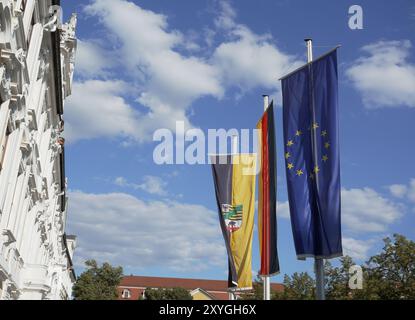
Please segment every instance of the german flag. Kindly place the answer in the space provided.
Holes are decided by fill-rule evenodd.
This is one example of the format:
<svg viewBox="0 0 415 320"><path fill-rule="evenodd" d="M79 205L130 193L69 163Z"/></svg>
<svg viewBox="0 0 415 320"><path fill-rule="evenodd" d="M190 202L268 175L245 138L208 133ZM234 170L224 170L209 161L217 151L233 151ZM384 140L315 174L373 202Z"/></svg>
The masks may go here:
<svg viewBox="0 0 415 320"><path fill-rule="evenodd" d="M229 268L228 287L234 290L246 290L252 288L252 246L255 204L256 155L252 154L236 154L232 155L216 155L211 158L216 197L218 208L219 219L228 255Z"/></svg>
<svg viewBox="0 0 415 320"><path fill-rule="evenodd" d="M276 155L275 134L274 115L273 100L270 104L257 124L257 128L259 131L259 144L260 160L258 206L258 232L260 247L261 264L260 275L268 276L274 274L279 273L279 263L277 250L276 227Z"/></svg>

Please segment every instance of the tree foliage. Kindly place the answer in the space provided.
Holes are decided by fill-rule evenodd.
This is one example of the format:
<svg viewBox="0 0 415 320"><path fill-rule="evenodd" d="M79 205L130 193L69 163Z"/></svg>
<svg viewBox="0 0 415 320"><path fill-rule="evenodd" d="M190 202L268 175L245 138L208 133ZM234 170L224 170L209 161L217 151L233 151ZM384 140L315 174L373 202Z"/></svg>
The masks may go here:
<svg viewBox="0 0 415 320"><path fill-rule="evenodd" d="M350 273L350 269L355 263L351 257L347 256L341 257L338 266L334 266L327 260L324 267L325 271L325 285L326 299L337 300L356 300L415 299L415 242L410 240L400 234L394 234L393 239L387 238L384 239L384 247L380 253L371 257L367 262L362 265L363 279L363 289L352 289L349 287ZM292 276L285 275L283 283L285 288L283 292L274 292L271 298L282 300L309 300L315 298L315 280L306 272L299 273L295 272ZM243 298L258 299L263 299L262 288L262 282L260 278L254 285L254 289L252 294L246 294Z"/></svg>
<svg viewBox="0 0 415 320"><path fill-rule="evenodd" d="M241 299L246 300L262 300L263 298L263 281L261 277L259 276L257 276L255 280L253 282L253 289L250 291L245 292L240 295Z"/></svg>
<svg viewBox="0 0 415 320"><path fill-rule="evenodd" d="M88 269L79 276L73 288L73 296L75 300L114 300L118 298L117 289L122 277L123 272L122 267L113 267L108 263L103 263L100 268L95 260L89 260L84 263Z"/></svg>
<svg viewBox="0 0 415 320"><path fill-rule="evenodd" d="M192 296L190 295L189 291L183 288L163 288L155 289L149 288L145 290L145 300L192 300Z"/></svg>
<svg viewBox="0 0 415 320"><path fill-rule="evenodd" d="M395 234L393 239L387 238L384 239L384 247L380 253L371 257L362 267L363 275L363 289L350 289L349 284L350 275L349 273L350 267L355 264L351 257L347 256L340 258L340 266L334 267L327 261L325 265L325 290L327 299L345 300L358 299L358 300L415 299L415 242L408 239L402 235ZM314 295L310 290L315 286L314 282L308 274L295 274L291 277L285 276L284 282L285 290L283 294L278 296L279 299L312 299Z"/></svg>
<svg viewBox="0 0 415 320"><path fill-rule="evenodd" d="M384 246L381 253L371 257L367 263L367 272L369 277L372 281L369 283L373 287L368 288L376 294L379 299L415 299L415 242L410 240L399 234L395 234L393 240L389 238L384 238ZM373 289L374 284L378 285Z"/></svg>
<svg viewBox="0 0 415 320"><path fill-rule="evenodd" d="M324 267L326 284L325 285L326 298L335 300L342 299L348 299L352 298L352 291L349 287L349 280L350 276L349 273L350 267L354 265L352 258L348 256L340 257L340 267L333 267L329 261L327 260Z"/></svg>
<svg viewBox="0 0 415 320"><path fill-rule="evenodd" d="M314 299L315 293L315 281L307 272L303 272L299 273L295 272L292 276L285 275L283 283L284 285L284 291L280 293L275 293L272 299L281 300L309 300Z"/></svg>
<svg viewBox="0 0 415 320"><path fill-rule="evenodd" d="M392 239L384 238L384 245L380 253L371 257L362 267L363 275L363 289L353 289L349 288L350 272L350 267L355 264L351 257L346 256L341 258L338 266L334 266L326 260L325 267L325 286L326 298L338 300L350 299L415 299L415 242L399 234L395 234ZM100 268L95 260L86 261L87 270L81 274L73 288L74 298L78 300L104 300L117 299L117 288L122 276L122 268L112 266L105 262ZM272 292L272 299L294 300L292 299L306 300L315 299L315 280L306 272L296 273L290 276L285 275L283 284L285 288L283 292ZM145 294L145 300L193 300L187 289L179 288L161 289L146 289ZM242 299L259 300L263 299L263 285L261 277L257 277L253 284L253 291L241 295Z"/></svg>

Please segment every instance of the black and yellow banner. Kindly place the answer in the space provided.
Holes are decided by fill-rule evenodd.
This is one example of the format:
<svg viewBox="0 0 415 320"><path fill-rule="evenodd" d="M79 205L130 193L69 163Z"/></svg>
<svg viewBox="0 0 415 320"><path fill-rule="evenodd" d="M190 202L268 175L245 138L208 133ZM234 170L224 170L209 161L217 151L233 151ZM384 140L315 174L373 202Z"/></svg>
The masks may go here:
<svg viewBox="0 0 415 320"><path fill-rule="evenodd" d="M229 268L228 287L237 290L243 290L252 288L252 244L255 206L255 177L256 155L252 154L236 154L232 155L217 155L212 157L212 166L220 224L225 242L229 260Z"/></svg>

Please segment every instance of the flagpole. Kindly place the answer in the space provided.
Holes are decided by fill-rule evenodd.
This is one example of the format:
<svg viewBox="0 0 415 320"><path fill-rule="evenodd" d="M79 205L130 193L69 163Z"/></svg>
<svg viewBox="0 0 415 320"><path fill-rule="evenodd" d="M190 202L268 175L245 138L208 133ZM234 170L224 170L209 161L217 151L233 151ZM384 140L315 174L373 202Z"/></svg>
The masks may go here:
<svg viewBox="0 0 415 320"><path fill-rule="evenodd" d="M324 279L324 260L325 259L316 257L314 263L314 268L316 280L316 299L319 300L325 300ZM306 41L307 51L307 61L308 63L312 61L313 60L312 45L312 39L308 38L304 39L305 43Z"/></svg>
<svg viewBox="0 0 415 320"><path fill-rule="evenodd" d="M232 135L232 154L237 154L238 152L238 136L236 135Z"/></svg>
<svg viewBox="0 0 415 320"><path fill-rule="evenodd" d="M233 155L238 153L238 136L236 135L232 135L232 139L231 152ZM237 300L236 297L235 293L233 291L229 291L229 300Z"/></svg>
<svg viewBox="0 0 415 320"><path fill-rule="evenodd" d="M229 300L236 300L235 295L233 292L229 291Z"/></svg>
<svg viewBox="0 0 415 320"><path fill-rule="evenodd" d="M270 276L268 275L264 275L263 278L263 300L271 300L270 297ZM263 105L264 111L266 111L269 105L269 96L267 95L263 95Z"/></svg>

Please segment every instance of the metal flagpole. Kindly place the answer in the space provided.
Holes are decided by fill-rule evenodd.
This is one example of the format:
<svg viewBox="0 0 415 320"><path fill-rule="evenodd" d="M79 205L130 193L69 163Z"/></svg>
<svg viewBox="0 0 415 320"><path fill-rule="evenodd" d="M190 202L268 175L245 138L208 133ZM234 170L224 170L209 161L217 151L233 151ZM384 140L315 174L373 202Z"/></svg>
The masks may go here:
<svg viewBox="0 0 415 320"><path fill-rule="evenodd" d="M235 295L233 292L229 292L229 300L236 300Z"/></svg>
<svg viewBox="0 0 415 320"><path fill-rule="evenodd" d="M232 135L232 154L237 154L238 152L238 136L236 135Z"/></svg>
<svg viewBox="0 0 415 320"><path fill-rule="evenodd" d="M319 300L325 300L324 280L324 259L320 258L315 258L314 267L315 265L316 283L316 299Z"/></svg>
<svg viewBox="0 0 415 320"><path fill-rule="evenodd" d="M237 135L233 135L232 137L232 141L231 152L233 154L237 154L238 152L238 137ZM229 300L237 300L234 292L233 291L229 291Z"/></svg>
<svg viewBox="0 0 415 320"><path fill-rule="evenodd" d="M307 38L303 40L306 42L307 50L307 62L311 62L313 60L312 47L312 40L311 38Z"/></svg>
<svg viewBox="0 0 415 320"><path fill-rule="evenodd" d="M324 259L320 258L315 258L314 265L316 280L316 299L319 300L325 300L324 279ZM307 61L308 63L312 61L313 60L312 47L312 39L308 38L303 40L306 42L307 48Z"/></svg>
<svg viewBox="0 0 415 320"><path fill-rule="evenodd" d="M270 276L268 275L264 275L263 278L263 300L271 300L270 295ZM269 96L267 95L263 95L264 112L265 111L266 111L269 105Z"/></svg>

